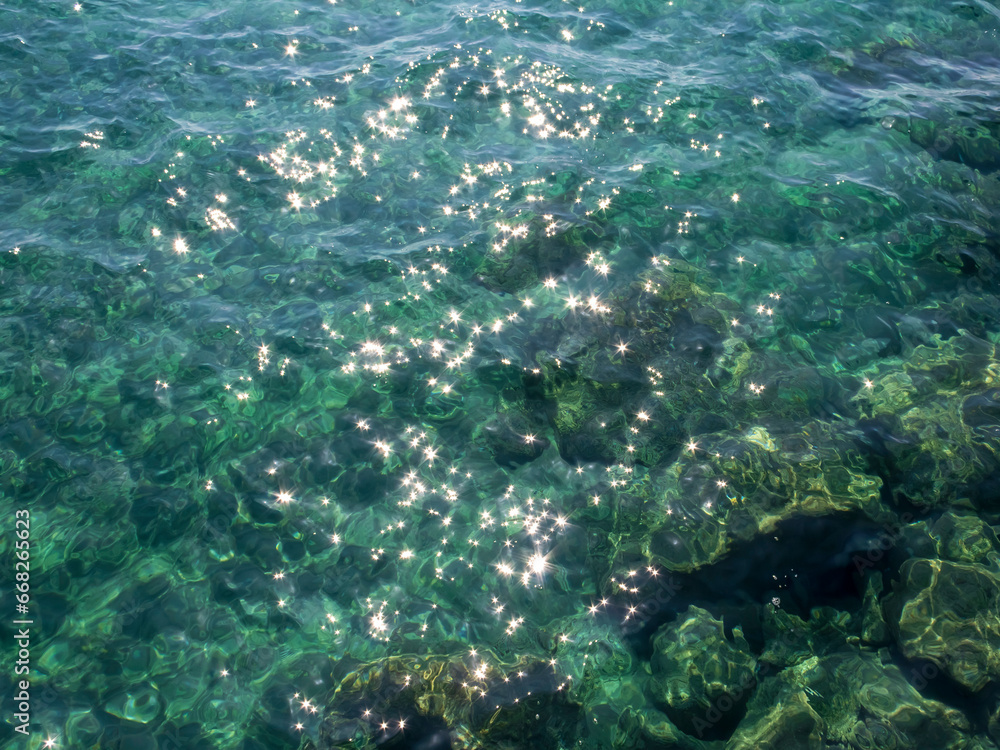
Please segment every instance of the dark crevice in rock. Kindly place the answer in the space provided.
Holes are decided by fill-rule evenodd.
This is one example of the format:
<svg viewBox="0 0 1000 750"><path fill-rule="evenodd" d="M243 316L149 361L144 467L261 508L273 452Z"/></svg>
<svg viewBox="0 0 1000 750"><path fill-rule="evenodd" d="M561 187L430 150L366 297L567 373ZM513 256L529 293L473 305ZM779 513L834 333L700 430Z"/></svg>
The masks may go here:
<svg viewBox="0 0 1000 750"><path fill-rule="evenodd" d="M625 636L640 658L647 659L651 653L651 636L664 624L672 621L690 605L694 604L725 620L727 630L740 625L754 650L763 649L764 641L756 611L777 598L781 609L807 620L813 608L829 606L854 614L860 613L864 589L863 571L870 569L884 571L887 580L897 577L899 565L910 555L899 547L893 524L883 525L856 514L845 513L823 517L797 517L781 523L775 532L735 546L725 559L688 574L670 573L661 597L652 597L664 601L640 614L644 619Z"/></svg>

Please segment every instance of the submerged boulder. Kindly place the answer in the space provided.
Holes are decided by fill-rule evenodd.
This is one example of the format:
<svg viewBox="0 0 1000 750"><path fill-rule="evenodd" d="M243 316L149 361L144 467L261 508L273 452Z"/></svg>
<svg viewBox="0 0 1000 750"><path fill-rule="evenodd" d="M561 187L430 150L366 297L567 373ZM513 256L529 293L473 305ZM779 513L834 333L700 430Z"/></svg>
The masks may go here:
<svg viewBox="0 0 1000 750"><path fill-rule="evenodd" d="M712 729L722 726L734 727L742 716L745 705L756 684L755 670L756 660L740 629L735 627L731 639L726 637L722 620L716 620L709 612L692 605L679 619L660 628L654 639L654 653L651 663L653 674L650 686L654 702L659 705L674 724L689 734L700 738L713 736Z"/></svg>
<svg viewBox="0 0 1000 750"><path fill-rule="evenodd" d="M909 659L927 659L969 690L977 691L1000 676L1000 578L982 565L925 559L910 559L900 568L901 581L886 605L891 620L896 622L897 643Z"/></svg>
<svg viewBox="0 0 1000 750"><path fill-rule="evenodd" d="M930 529L930 535L936 544L938 557L955 562L981 564L998 571L998 558L1000 558L1000 541L992 528L977 516L948 512L941 516Z"/></svg>
<svg viewBox="0 0 1000 750"><path fill-rule="evenodd" d="M971 121L962 121L936 122L925 118L911 117L909 123L909 133L911 141L925 149L936 158L959 162L979 170L993 170L1000 169L1000 141L997 137L996 126L991 127Z"/></svg>
<svg viewBox="0 0 1000 750"><path fill-rule="evenodd" d="M886 662L877 654L847 650L823 656L811 656L769 678L764 678L749 704L746 717L726 747L732 749L849 747L888 750L895 748L961 748L990 747L989 742L971 735L969 722L962 713L939 702L922 697L897 666Z"/></svg>
<svg viewBox="0 0 1000 750"><path fill-rule="evenodd" d="M526 415L512 408L499 412L485 422L478 428L475 439L476 443L483 445L499 466L511 468L532 461L542 455L550 444L548 439L538 434L539 428Z"/></svg>

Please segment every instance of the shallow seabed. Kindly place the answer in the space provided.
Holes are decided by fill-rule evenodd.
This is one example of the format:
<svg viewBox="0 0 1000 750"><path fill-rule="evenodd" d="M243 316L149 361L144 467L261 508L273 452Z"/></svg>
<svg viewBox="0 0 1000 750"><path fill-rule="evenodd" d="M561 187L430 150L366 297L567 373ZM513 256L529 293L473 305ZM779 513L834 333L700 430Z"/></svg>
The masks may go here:
<svg viewBox="0 0 1000 750"><path fill-rule="evenodd" d="M0 4L0 482L8 507L31 510L32 737L22 738L5 709L0 740L29 748L746 748L995 748L1000 742L1000 81L1000 9L985 0L870 2L593 1L569 2L94 2ZM2 626L13 661L14 565L3 564ZM4 697L15 693L10 669L0 679Z"/></svg>

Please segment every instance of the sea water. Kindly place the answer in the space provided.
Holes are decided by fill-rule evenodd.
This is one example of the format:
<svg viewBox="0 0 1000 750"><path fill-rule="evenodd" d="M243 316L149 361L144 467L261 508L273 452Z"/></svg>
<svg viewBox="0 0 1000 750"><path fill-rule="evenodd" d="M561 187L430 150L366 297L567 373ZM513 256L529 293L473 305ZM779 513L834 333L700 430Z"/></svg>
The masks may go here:
<svg viewBox="0 0 1000 750"><path fill-rule="evenodd" d="M995 530L1000 521L1000 283L1000 9L986 0L833 2L630 1L133 3L68 1L0 6L0 208L0 476L6 508L3 630L12 636L30 619L30 723L4 708L3 741L22 747L126 748L993 748L1000 740L1000 549ZM16 607L15 511L30 514L29 605ZM25 676L3 674L5 708Z"/></svg>

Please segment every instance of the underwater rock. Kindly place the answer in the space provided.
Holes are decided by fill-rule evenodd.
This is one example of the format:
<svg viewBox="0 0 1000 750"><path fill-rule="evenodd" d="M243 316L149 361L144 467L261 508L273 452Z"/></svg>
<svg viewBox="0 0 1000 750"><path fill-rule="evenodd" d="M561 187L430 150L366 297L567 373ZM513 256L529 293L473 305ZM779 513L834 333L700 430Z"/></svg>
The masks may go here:
<svg viewBox="0 0 1000 750"><path fill-rule="evenodd" d="M566 462L574 465L589 463L611 464L620 459L625 449L620 432L626 425L621 409L623 388L613 383L603 383L587 378L559 383L550 388L548 394L555 407L552 422L557 437L560 453Z"/></svg>
<svg viewBox="0 0 1000 750"><path fill-rule="evenodd" d="M130 690L117 694L109 699L105 705L105 710L112 715L141 724L148 724L158 717L162 707L162 701L156 689L149 685L140 685Z"/></svg>
<svg viewBox="0 0 1000 750"><path fill-rule="evenodd" d="M881 478L868 472L865 458L830 424L812 421L799 426L799 431L786 435L773 435L764 427L758 426L721 444L716 450L723 455L719 462L726 475L746 495L739 508L754 518L760 532L769 532L781 521L798 514L816 516L845 511L860 511L874 520L885 520L886 511L880 502Z"/></svg>
<svg viewBox="0 0 1000 750"><path fill-rule="evenodd" d="M476 271L478 277L482 284L492 291L515 294L537 283L546 276L561 276L573 265L578 263L601 244L602 239L599 227L575 226L552 237L532 237L520 244L515 244L513 248L486 254ZM523 224L529 224L532 217L526 214L521 216Z"/></svg>
<svg viewBox="0 0 1000 750"><path fill-rule="evenodd" d="M864 415L881 421L885 437L878 440L878 449L891 472L893 494L911 503L930 507L952 505L970 507L970 502L961 492L962 484L981 481L998 467L991 443L996 439L978 423L990 420L989 391L980 398L968 396L993 382L996 357L995 346L970 335L961 335L945 340L935 335L933 345L916 345L904 362L901 370L871 377L871 387L862 387L852 401Z"/></svg>
<svg viewBox="0 0 1000 750"><path fill-rule="evenodd" d="M719 343L730 334L728 320L743 313L741 304L720 291L721 283L714 276L680 258L657 260L655 268L641 273L629 286L612 294L610 301L612 308L621 311L616 323L630 328L636 352L662 350L666 345L690 358L718 354Z"/></svg>
<svg viewBox="0 0 1000 750"><path fill-rule="evenodd" d="M612 321L604 321L600 334L571 320L564 323L550 353L538 359L545 369L543 380L548 417L556 435L562 457L570 464L601 463L607 465L619 462L651 467L670 465L677 457L691 432L706 422L706 415L728 414L731 410L706 372L730 385L734 376L712 364L726 355L730 333L727 316L739 313L739 304L712 289L719 281L685 261L671 259L608 298L609 307L616 312ZM663 405L651 412L649 386L652 382ZM649 429L639 430L634 423L639 412L647 415ZM734 361L735 366L749 366L745 356ZM623 351L607 343L622 341ZM724 429L728 423L723 420L715 429Z"/></svg>
<svg viewBox="0 0 1000 750"><path fill-rule="evenodd" d="M762 630L767 643L758 660L761 665L761 673L793 667L814 656L836 653L848 648L853 624L850 614L828 607L819 607L812 610L809 619L805 620L776 606L767 606L763 612Z"/></svg>
<svg viewBox="0 0 1000 750"><path fill-rule="evenodd" d="M541 456L551 443L548 439L537 435L538 429L527 416L513 410L506 410L498 413L489 419L477 429L476 442L482 443L499 466L511 468L529 462Z"/></svg>
<svg viewBox="0 0 1000 750"><path fill-rule="evenodd" d="M909 124L909 134L912 142L924 148L936 158L963 163L976 169L987 170L1000 169L1000 141L994 128L970 121L966 122L955 121L943 123L911 116Z"/></svg>
<svg viewBox="0 0 1000 750"><path fill-rule="evenodd" d="M365 739L364 727L361 722L335 713L330 713L324 719L319 729L320 746L334 748L358 746L363 746Z"/></svg>
<svg viewBox="0 0 1000 750"><path fill-rule="evenodd" d="M622 439L615 447L615 454L619 461L630 462L649 468L670 464L679 456L687 434L679 421L672 418L669 414L662 413L657 415L655 429L644 431L636 437L623 432Z"/></svg>
<svg viewBox="0 0 1000 750"><path fill-rule="evenodd" d="M667 516L666 522L645 532L642 542L642 553L646 558L670 571L687 572L709 565L723 557L729 549L730 539L724 524L714 521L689 524L682 519L677 521L671 516Z"/></svg>
<svg viewBox="0 0 1000 750"><path fill-rule="evenodd" d="M1000 578L982 565L923 559L909 559L900 568L901 581L885 603L886 619L899 624L895 626L897 642L907 658L929 660L969 690L977 691L1000 676Z"/></svg>
<svg viewBox="0 0 1000 750"><path fill-rule="evenodd" d="M823 656L809 655L796 665L783 670L773 677L764 677L749 704L747 714L727 748L821 748L834 743L853 748L940 748L977 747L979 739L972 737L969 723L962 713L937 701L926 699L913 687L898 667L869 652L840 651Z"/></svg>
<svg viewBox="0 0 1000 750"><path fill-rule="evenodd" d="M783 750L787 748L796 748L796 750L821 750L825 747L822 721L810 707L807 700L800 693L781 703L773 703L752 722L745 722L727 745L727 750Z"/></svg>
<svg viewBox="0 0 1000 750"><path fill-rule="evenodd" d="M818 517L838 513L861 513L877 523L889 523L894 517L880 501L881 478L868 472L867 459L832 425L812 421L792 435L772 435L763 425L739 434L728 433L713 439L705 450L701 439L694 441L699 461L679 460L655 475L657 479L634 488L643 502L640 545L643 556L671 571L692 571L722 558L735 540L748 541L760 534L772 533L783 521L800 516ZM685 459L693 455L689 447L682 452ZM719 475L727 477L720 486ZM654 508L665 512L652 514Z"/></svg>
<svg viewBox="0 0 1000 750"><path fill-rule="evenodd" d="M735 393L742 385L746 377L754 373L755 361L750 347L745 340L737 337L732 336L722 341L721 350L715 361L708 371L708 375L721 391L727 394Z"/></svg>
<svg viewBox="0 0 1000 750"><path fill-rule="evenodd" d="M690 735L702 737L711 724L723 723L735 726L756 683L755 672L756 660L739 627L733 629L732 640L726 637L722 622L701 608L691 606L677 620L660 628L653 640L654 654L651 660L653 675L650 685L651 696L675 725ZM721 715L715 723L708 721L713 709Z"/></svg>
<svg viewBox="0 0 1000 750"><path fill-rule="evenodd" d="M862 630L861 639L866 645L881 646L887 645L892 639L879 602L879 597L883 590L884 584L881 572L876 571L867 577L862 608Z"/></svg>
<svg viewBox="0 0 1000 750"><path fill-rule="evenodd" d="M992 528L976 515L960 515L948 511L934 523L929 532L936 544L938 556L942 559L960 563L978 563L998 571L998 553L1000 553L1000 542Z"/></svg>
<svg viewBox="0 0 1000 750"><path fill-rule="evenodd" d="M583 657L571 664L565 684L569 699L581 707L581 722L578 735L586 747L627 747L639 733L640 727L629 719L632 713L652 709L645 694L648 677L634 653L622 640L599 627L594 619L579 621L576 631L580 633ZM553 624L555 632L573 628L572 617Z"/></svg>
<svg viewBox="0 0 1000 750"><path fill-rule="evenodd" d="M513 699L500 703L482 725L475 727L477 733L489 743L495 743L502 747L506 743L513 743L519 747L544 748L559 748L573 737L580 722L580 707L569 702L564 692L555 692L550 685L539 685L537 690L531 691L522 698ZM487 700L495 697L487 694Z"/></svg>
<svg viewBox="0 0 1000 750"><path fill-rule="evenodd" d="M357 719L373 701L380 701L384 712L406 717L408 724L439 732L450 731L455 746L487 748L517 747L556 748L588 728L583 718L584 707L590 715L605 705L607 715L615 717L629 705L642 704L643 696L635 687L618 698L613 707L604 687L612 683L626 688L630 681L593 675L562 681L547 660L526 657L504 662L491 650L483 649L471 661L463 644L453 643L454 654L433 653L405 655L364 662L347 658L331 662L335 696L339 704L357 709L336 711L320 731L336 747L353 747L363 733L370 733L375 719ZM419 746L419 738L402 733L395 737L407 747Z"/></svg>
<svg viewBox="0 0 1000 750"><path fill-rule="evenodd" d="M612 746L616 748L671 748L671 750L702 750L712 747L710 743L703 742L687 735L674 726L665 714L653 708L638 709L629 707L619 715L612 740ZM602 744L594 743L595 748Z"/></svg>
<svg viewBox="0 0 1000 750"><path fill-rule="evenodd" d="M966 425L979 431L990 437L995 437L998 432L997 428L1000 424L1000 392L994 389L970 396L962 403L963 421Z"/></svg>

